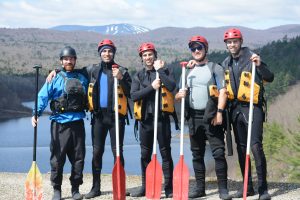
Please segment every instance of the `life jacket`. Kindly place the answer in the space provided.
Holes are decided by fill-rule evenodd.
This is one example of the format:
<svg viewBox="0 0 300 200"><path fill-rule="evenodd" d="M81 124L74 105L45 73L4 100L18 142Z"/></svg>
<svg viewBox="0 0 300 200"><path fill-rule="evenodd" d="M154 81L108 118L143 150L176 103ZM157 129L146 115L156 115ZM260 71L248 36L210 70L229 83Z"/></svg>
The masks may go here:
<svg viewBox="0 0 300 200"><path fill-rule="evenodd" d="M162 111L164 112L173 113L175 111L174 104L174 95L169 91L168 90L164 85L165 84L162 84L161 89L161 94L162 98L161 102L162 104Z"/></svg>
<svg viewBox="0 0 300 200"><path fill-rule="evenodd" d="M67 77L63 72L61 72L57 74L62 77L64 80L64 86L62 95L58 98L50 102L50 108L53 113L76 112L81 112L85 110L86 108L86 96L84 87L80 81L79 79L79 75L77 73L75 77L71 78Z"/></svg>
<svg viewBox="0 0 300 200"><path fill-rule="evenodd" d="M211 73L211 78L208 82L207 86L208 94L210 95L207 95L211 98L217 99L219 96L219 92L216 84L215 75L214 73L215 69L216 63L210 62L207 63L209 69ZM187 69L186 76L186 81L188 76L191 71L191 69ZM188 99L187 97L186 99Z"/></svg>
<svg viewBox="0 0 300 200"><path fill-rule="evenodd" d="M219 91L217 85L215 70L217 63L212 62L208 62L207 65L211 73L211 77L209 81L207 83L208 101L206 104L206 105L203 118L205 122L210 123L211 119L215 116L217 110L217 106L219 94ZM185 116L187 120L191 117L192 113L189 112L193 112L190 108L189 101L189 97L185 98L185 108L186 106L185 112ZM186 81L188 76L191 71L191 69L188 69L186 75ZM189 87L188 90L190 89ZM189 96L189 91L188 94Z"/></svg>
<svg viewBox="0 0 300 200"><path fill-rule="evenodd" d="M237 100L240 102L250 103L251 80L252 78L252 62L247 58L251 56L251 51L247 52L246 50L246 54L250 54L246 56L241 60L248 60L245 62L240 63L241 70L240 77L235 77L235 79L239 79L239 83L236 87L237 92L235 95L233 89L232 84L235 84L235 81L230 79L233 77L232 61L231 57L226 58L224 62L223 61L223 66L225 70L225 79L228 99L232 101ZM254 89L254 94L253 103L256 104L262 104L264 100L263 93L264 95L264 82L262 78L256 72L255 76Z"/></svg>
<svg viewBox="0 0 300 200"><path fill-rule="evenodd" d="M88 70L89 72L89 79L88 96L88 108L90 112L97 112L99 108L96 106L94 105L98 105L98 98L96 98L94 97L100 94L98 94L98 90L95 86L96 81L100 79L103 70L102 66L98 65L92 65L94 66L90 66ZM118 96L118 110L120 115L125 116L127 115L128 107L129 109L128 103L128 99L125 94L123 89L119 84L118 87L118 92L117 90Z"/></svg>
<svg viewBox="0 0 300 200"><path fill-rule="evenodd" d="M128 102L127 98L124 93L123 88L119 85L117 86L118 100L118 110L119 114L123 115L124 117L127 113L127 110Z"/></svg>
<svg viewBox="0 0 300 200"><path fill-rule="evenodd" d="M142 118L142 100L137 100L139 101L135 101L134 104L134 118L137 120L141 120Z"/></svg>
<svg viewBox="0 0 300 200"><path fill-rule="evenodd" d="M175 112L174 101L174 95L162 84L160 89L161 91L161 111L167 113L172 114ZM142 107L143 101L141 100L139 100L134 102L134 116L136 120L141 120L142 118ZM144 77L138 77L137 75L137 79L138 78L140 83L142 82L143 78ZM143 74L145 73L140 73Z"/></svg>
<svg viewBox="0 0 300 200"><path fill-rule="evenodd" d="M176 112L174 105L174 97L172 93L162 84L161 87L161 111L164 113L170 114L173 117L176 131L177 130L179 130L178 120ZM134 128L134 132L136 140L138 141L138 133L137 135L138 127L138 122L142 120L143 116L143 100L137 100L139 101L134 101L134 115L135 121ZM140 73L138 72L137 76L136 76L139 83L141 86L141 82L144 80L145 70L144 68L143 71Z"/></svg>

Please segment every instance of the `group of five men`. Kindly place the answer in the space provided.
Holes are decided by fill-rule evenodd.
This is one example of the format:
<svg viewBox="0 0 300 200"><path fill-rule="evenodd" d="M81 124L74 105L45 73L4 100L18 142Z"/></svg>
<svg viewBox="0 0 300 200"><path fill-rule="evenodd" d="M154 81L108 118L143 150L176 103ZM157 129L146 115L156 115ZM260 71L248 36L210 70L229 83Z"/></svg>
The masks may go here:
<svg viewBox="0 0 300 200"><path fill-rule="evenodd" d="M146 169L151 160L154 127L155 99L155 91L159 91L159 106L157 130L157 139L162 159L162 167L164 175L164 183L165 197L170 198L173 194L173 162L171 154L171 139L170 116L172 111L165 109L163 88L170 92L176 91L175 100L179 101L186 96L186 118L189 127L190 145L193 157L193 165L196 182L196 189L189 194L189 198L196 198L205 196L205 166L204 159L206 140L209 142L215 162L215 167L220 199L242 198L243 190L229 196L227 184L227 163L225 157L224 128L224 110L228 110L235 137L240 167L243 177L245 167L250 91L251 70L252 62L256 65L255 91L251 141L251 148L255 161L258 180L258 193L261 200L272 199L268 193L266 161L262 144L264 113L263 81L272 82L275 76L267 68L266 64L261 61L260 56L254 53L246 47L242 47L243 38L239 29L228 29L224 35L224 41L229 52L229 56L225 59L221 65L208 61L207 57L209 44L204 36L193 36L188 43L193 59L188 62L185 89L176 88L176 82L170 69L166 67L164 61L158 59L158 53L153 43L144 43L139 47L138 52L144 67L131 78L126 67L114 67L114 58L117 48L111 40L105 39L98 44L98 52L102 62L98 64L85 67L81 69L74 69L77 57L75 50L69 46L63 48L60 54L61 69L52 72L38 94L38 116L40 116L50 100L51 116L51 155L50 159L51 167L51 182L54 189L53 200L61 199L61 189L63 168L67 155L72 165L70 181L72 186L72 199L83 199L78 187L83 183L83 172L85 152L85 133L83 120L87 104L92 114L92 134L93 156L92 162L93 182L91 191L85 195L86 200L100 195L102 161L107 133L110 133L111 146L114 157L116 161L116 148L120 149L121 161L124 167L123 144L127 113L120 114L119 121L119 147L116 147L114 104L113 79L117 77L123 96L130 98L139 105L139 112L134 110L135 117L139 120L139 135L141 155L140 161L142 174L142 185L138 191L128 194L134 197L145 197ZM253 196L254 192L250 169L247 196ZM35 127L38 120L32 117L32 123Z"/></svg>

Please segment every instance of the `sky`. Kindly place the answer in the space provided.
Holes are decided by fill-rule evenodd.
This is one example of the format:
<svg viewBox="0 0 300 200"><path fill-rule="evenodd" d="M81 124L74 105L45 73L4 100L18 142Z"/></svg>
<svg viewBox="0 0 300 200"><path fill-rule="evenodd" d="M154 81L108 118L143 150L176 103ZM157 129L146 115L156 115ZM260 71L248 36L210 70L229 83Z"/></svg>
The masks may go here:
<svg viewBox="0 0 300 200"><path fill-rule="evenodd" d="M96 26L112 24L126 23L143 26L152 29L164 27L182 27L186 28L197 27L243 26L258 29L265 29L276 26L290 24L300 24L300 0L213 0L116 0L0 0L0 27L13 28L49 28L60 25L77 25Z"/></svg>

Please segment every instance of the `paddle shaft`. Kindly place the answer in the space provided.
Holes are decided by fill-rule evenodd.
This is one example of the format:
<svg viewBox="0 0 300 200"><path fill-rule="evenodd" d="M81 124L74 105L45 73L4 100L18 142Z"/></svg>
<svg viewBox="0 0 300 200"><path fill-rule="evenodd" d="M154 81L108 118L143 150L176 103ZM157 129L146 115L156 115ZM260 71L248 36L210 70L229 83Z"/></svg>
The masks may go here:
<svg viewBox="0 0 300 200"><path fill-rule="evenodd" d="M116 77L114 77L114 91L115 95L114 93L115 109L115 121L116 137L116 155L117 157L120 156L119 143L119 120L118 103L118 81Z"/></svg>
<svg viewBox="0 0 300 200"><path fill-rule="evenodd" d="M154 122L154 132L153 147L153 154L156 154L157 137L157 132L158 116L158 101L159 89L156 89L155 96L155 107ZM156 79L159 79L159 75L157 71L156 72Z"/></svg>
<svg viewBox="0 0 300 200"><path fill-rule="evenodd" d="M38 96L38 85L39 69L42 67L39 65L35 65L34 68L36 69L35 86L35 110L34 108L35 112L34 114L36 121L37 119L37 112ZM36 159L36 155L37 141L37 123L36 126L34 128L34 134L33 151L33 160L35 163Z"/></svg>
<svg viewBox="0 0 300 200"><path fill-rule="evenodd" d="M185 104L185 99L184 96L181 100L181 126L180 143L180 155L183 155L183 142L184 126L184 120ZM181 89L184 90L185 88L185 84L186 72L184 64L182 67L182 72Z"/></svg>
<svg viewBox="0 0 300 200"><path fill-rule="evenodd" d="M244 186L243 195L243 199L246 200L247 196L248 180L248 175L250 158L250 154L251 138L252 127L253 115L253 104L254 92L255 76L255 72L256 72L255 68L255 64L256 63L252 62L252 71L251 80L250 97L249 110L248 129L247 140L246 159L244 177Z"/></svg>

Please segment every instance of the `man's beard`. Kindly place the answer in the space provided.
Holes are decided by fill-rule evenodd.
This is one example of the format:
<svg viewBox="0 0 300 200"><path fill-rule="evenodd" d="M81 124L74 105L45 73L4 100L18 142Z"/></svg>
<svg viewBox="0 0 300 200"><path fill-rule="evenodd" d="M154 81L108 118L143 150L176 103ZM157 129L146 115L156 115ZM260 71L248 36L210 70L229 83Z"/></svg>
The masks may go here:
<svg viewBox="0 0 300 200"><path fill-rule="evenodd" d="M64 67L66 71L72 71L73 70L75 66L71 63L68 64L64 66L66 67Z"/></svg>

